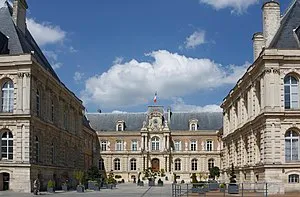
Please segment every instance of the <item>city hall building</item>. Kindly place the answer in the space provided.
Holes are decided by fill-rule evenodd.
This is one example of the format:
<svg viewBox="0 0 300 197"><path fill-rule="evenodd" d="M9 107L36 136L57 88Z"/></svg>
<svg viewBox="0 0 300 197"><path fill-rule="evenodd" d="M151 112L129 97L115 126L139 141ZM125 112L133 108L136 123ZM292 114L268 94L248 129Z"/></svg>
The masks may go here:
<svg viewBox="0 0 300 197"><path fill-rule="evenodd" d="M27 5L26 0L13 0L13 7L6 2L0 6L0 95L0 147L0 190L8 190L24 192L30 192L33 186L33 182L36 178L40 178L42 190L47 186L47 182L51 179L55 182L58 189L62 182L67 180L72 180L73 173L75 169L86 170L98 160L97 156L99 153L99 144L96 133L90 126L83 113L84 109L81 101L69 90L65 86L60 80L36 43L26 26L26 15Z"/></svg>
<svg viewBox="0 0 300 197"><path fill-rule="evenodd" d="M138 179L138 174L149 168L156 172L164 172L168 180L172 180L175 173L178 181L184 180L189 182L192 173L196 173L199 180L199 172L204 179L208 177L210 168L216 166L220 167L220 163L221 139L219 135L219 130L222 126L222 113L208 113L210 112L194 113L173 112L169 109L166 109L162 106L149 106L147 112L139 113L88 113L87 116L93 129L97 132L99 138L101 159L99 165L100 170L108 172L113 171L114 175L119 175L126 181L131 182ZM144 177L143 173L140 178Z"/></svg>
<svg viewBox="0 0 300 197"><path fill-rule="evenodd" d="M238 182L260 182L277 183L275 187L269 189L274 192L286 192L300 190L299 175L300 177L300 148L299 144L300 128L300 99L299 95L300 89L299 85L300 75L300 0L294 0L281 17L280 10L280 6L278 1L267 1L262 5L263 17L263 32L255 33L253 37L254 63L249 67L244 75L225 98L222 104L223 112L223 143L222 158L223 180L229 181L229 174L233 163L237 176Z"/></svg>

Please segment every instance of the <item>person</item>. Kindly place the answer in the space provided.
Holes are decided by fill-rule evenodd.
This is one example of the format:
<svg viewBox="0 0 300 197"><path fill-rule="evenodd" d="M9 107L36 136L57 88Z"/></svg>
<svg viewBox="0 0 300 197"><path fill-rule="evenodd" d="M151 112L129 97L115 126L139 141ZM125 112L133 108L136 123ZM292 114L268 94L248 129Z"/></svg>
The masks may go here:
<svg viewBox="0 0 300 197"><path fill-rule="evenodd" d="M34 181L33 185L34 191L34 195L38 195L39 193L40 187L40 183L38 178L37 177Z"/></svg>

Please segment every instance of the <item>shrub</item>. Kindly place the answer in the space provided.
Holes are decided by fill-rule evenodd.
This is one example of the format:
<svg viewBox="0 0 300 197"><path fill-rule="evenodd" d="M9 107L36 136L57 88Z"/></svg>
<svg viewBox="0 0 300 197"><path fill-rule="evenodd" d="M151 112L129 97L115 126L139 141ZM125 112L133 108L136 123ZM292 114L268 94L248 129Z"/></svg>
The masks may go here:
<svg viewBox="0 0 300 197"><path fill-rule="evenodd" d="M76 169L74 172L74 176L77 181L78 181L79 185L82 185L84 180L84 176L85 176L83 171L79 170L77 171Z"/></svg>
<svg viewBox="0 0 300 197"><path fill-rule="evenodd" d="M120 175L115 175L115 179L119 179L123 177Z"/></svg>
<svg viewBox="0 0 300 197"><path fill-rule="evenodd" d="M221 188L225 188L225 184L223 183L222 183L218 186Z"/></svg>
<svg viewBox="0 0 300 197"><path fill-rule="evenodd" d="M191 177L192 180L191 183L198 183L197 177L196 173L193 173Z"/></svg>
<svg viewBox="0 0 300 197"><path fill-rule="evenodd" d="M93 181L98 180L101 178L101 175L98 168L95 166L93 166L87 171L88 179Z"/></svg>
<svg viewBox="0 0 300 197"><path fill-rule="evenodd" d="M51 180L49 180L47 184L47 187L50 188L54 188L55 186L55 182Z"/></svg>

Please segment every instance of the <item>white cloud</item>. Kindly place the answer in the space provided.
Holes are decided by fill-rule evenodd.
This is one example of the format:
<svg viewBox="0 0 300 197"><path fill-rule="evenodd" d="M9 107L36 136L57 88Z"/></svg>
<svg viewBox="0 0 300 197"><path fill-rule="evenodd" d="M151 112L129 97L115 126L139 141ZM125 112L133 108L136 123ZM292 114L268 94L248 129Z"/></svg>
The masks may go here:
<svg viewBox="0 0 300 197"><path fill-rule="evenodd" d="M258 0L200 0L200 3L204 3L209 5L213 7L217 10L223 9L226 8L230 8L232 9L232 13L238 13L240 14L247 10L248 7L254 4L258 3Z"/></svg>
<svg viewBox="0 0 300 197"><path fill-rule="evenodd" d="M53 52L55 51L43 50L44 55L48 58L52 60L53 60L57 61L58 57L57 53Z"/></svg>
<svg viewBox="0 0 300 197"><path fill-rule="evenodd" d="M125 106L133 106L146 103L153 98L154 94L157 90L159 99L170 99L174 97L179 97L201 91L222 86L225 84L231 84L236 82L245 71L247 64L241 67L232 65L228 66L222 66L209 59L204 59L192 58L162 50L152 52L148 55L154 58L154 62L139 62L133 58L131 61L120 64L113 65L108 71L101 74L90 77L85 83L85 89L81 92L81 96L85 103L91 102L97 104L104 104L108 107Z"/></svg>
<svg viewBox="0 0 300 197"><path fill-rule="evenodd" d="M34 19L27 19L27 25L29 30L35 39L37 43L41 46L49 44L54 44L60 42L61 42L65 39L66 35L66 32L62 30L59 26L55 26L45 22L41 23L37 23Z"/></svg>
<svg viewBox="0 0 300 197"><path fill-rule="evenodd" d="M52 64L51 64L53 69L55 70L61 67L63 64L59 62L57 62Z"/></svg>
<svg viewBox="0 0 300 197"><path fill-rule="evenodd" d="M83 73L76 71L74 74L73 79L77 82L81 81L84 76L84 73Z"/></svg>
<svg viewBox="0 0 300 197"><path fill-rule="evenodd" d="M116 64L121 64L123 62L124 58L122 57L116 57L114 61L113 62L114 66Z"/></svg>
<svg viewBox="0 0 300 197"><path fill-rule="evenodd" d="M205 43L205 31L199 30L201 31L195 31L193 34L186 38L185 44L185 48L189 48L188 49L197 47L198 46Z"/></svg>
<svg viewBox="0 0 300 197"><path fill-rule="evenodd" d="M79 51L76 49L72 46L70 46L69 49L70 53L77 53Z"/></svg>
<svg viewBox="0 0 300 197"><path fill-rule="evenodd" d="M215 104L203 106L190 105L186 104L185 103L182 98L174 98L173 101L174 102L171 106L173 111L188 112L222 112L222 110L219 105Z"/></svg>

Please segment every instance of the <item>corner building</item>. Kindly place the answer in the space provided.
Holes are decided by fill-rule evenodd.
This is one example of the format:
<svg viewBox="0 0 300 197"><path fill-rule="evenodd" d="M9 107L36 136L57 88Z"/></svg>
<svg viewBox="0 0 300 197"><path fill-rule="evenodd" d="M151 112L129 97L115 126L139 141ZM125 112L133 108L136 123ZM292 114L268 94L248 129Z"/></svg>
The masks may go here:
<svg viewBox="0 0 300 197"><path fill-rule="evenodd" d="M223 111L223 138L222 163L223 173L222 178L229 183L229 175L232 163L234 165L237 178L239 182L261 182L276 183L270 186L269 191L275 193L280 193L292 191L299 191L300 161L299 147L300 139L300 108L299 101L300 59L300 0L294 0L282 16L280 14L280 5L278 1L265 1L262 7L263 17L263 32L255 33L253 39L254 63L249 67L244 75L225 98L222 104Z"/></svg>
<svg viewBox="0 0 300 197"><path fill-rule="evenodd" d="M79 169L84 170L93 165L94 159L99 152L98 140L95 132L89 125L83 114L84 108L81 101L61 82L35 41L26 26L26 11L28 7L25 0L13 0L13 7L6 2L0 6L0 86L1 90L0 113L0 191L5 190L9 190L23 192L31 192L33 185L33 181L38 177L41 182L41 189L45 189L50 178L56 183L56 187L60 187L62 182L68 180L72 179L74 169Z"/></svg>
<svg viewBox="0 0 300 197"><path fill-rule="evenodd" d="M173 180L173 173L177 174L177 181L185 180L190 182L190 177L192 173L202 174L207 176L211 167L216 166L220 167L220 159L221 143L218 131L222 126L222 113L188 113L172 112L169 108L166 112L162 106L149 106L147 113L122 113L118 114L110 113L89 113L87 116L93 129L97 132L100 143L100 150L101 158L99 161L99 169L109 173L112 169L115 175L120 175L127 182L132 182L134 178L138 179L138 174L146 169L150 168L155 171L164 171L169 180Z"/></svg>

